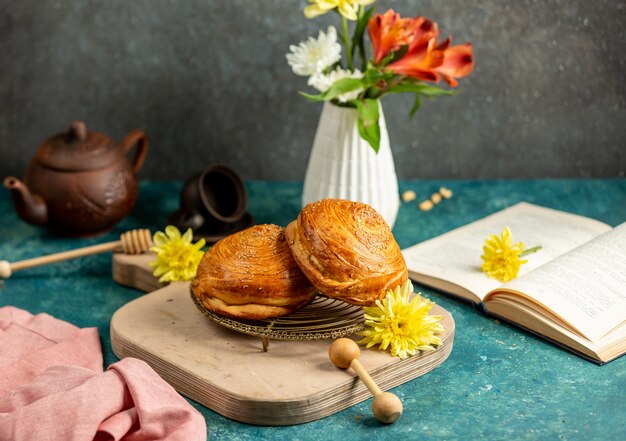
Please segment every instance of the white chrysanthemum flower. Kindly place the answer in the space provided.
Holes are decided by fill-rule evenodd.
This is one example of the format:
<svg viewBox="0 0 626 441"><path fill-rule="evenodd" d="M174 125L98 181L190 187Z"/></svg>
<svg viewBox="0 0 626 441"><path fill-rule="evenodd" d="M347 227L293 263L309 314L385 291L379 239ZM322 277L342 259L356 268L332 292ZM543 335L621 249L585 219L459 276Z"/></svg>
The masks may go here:
<svg viewBox="0 0 626 441"><path fill-rule="evenodd" d="M337 81L346 78L352 78L361 79L364 75L358 68L353 71L347 70L337 67L336 69L326 74L321 73L311 76L308 82L309 85L321 92L325 92ZM337 96L338 101L344 103L356 99L363 90L362 88Z"/></svg>
<svg viewBox="0 0 626 441"><path fill-rule="evenodd" d="M291 52L285 55L288 63L292 68L295 74L302 76L308 76L320 73L325 69L341 59L341 46L337 41L337 35L336 30L333 26L329 26L327 32L320 31L317 39L311 37L307 40L302 42L297 46L291 44L289 48Z"/></svg>

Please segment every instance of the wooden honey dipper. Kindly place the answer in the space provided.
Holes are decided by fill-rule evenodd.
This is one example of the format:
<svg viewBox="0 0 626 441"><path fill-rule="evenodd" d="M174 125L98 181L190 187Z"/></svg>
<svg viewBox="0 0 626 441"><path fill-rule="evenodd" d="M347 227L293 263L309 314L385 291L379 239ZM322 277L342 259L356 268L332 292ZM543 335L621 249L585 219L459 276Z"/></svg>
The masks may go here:
<svg viewBox="0 0 626 441"><path fill-rule="evenodd" d="M359 361L360 351L359 347L353 340L346 338L339 338L332 343L329 348L329 357L333 364L338 367L343 369L352 368L375 397L372 403L372 411L375 418L382 423L389 424L394 422L401 416L403 409L402 403L397 396L389 392L383 392L376 384Z"/></svg>
<svg viewBox="0 0 626 441"><path fill-rule="evenodd" d="M120 240L53 254L16 262L0 261L0 279L8 279L16 271L80 257L116 250L120 248L127 254L138 254L146 252L152 245L152 240L150 231L146 229L139 229L125 232L120 236Z"/></svg>

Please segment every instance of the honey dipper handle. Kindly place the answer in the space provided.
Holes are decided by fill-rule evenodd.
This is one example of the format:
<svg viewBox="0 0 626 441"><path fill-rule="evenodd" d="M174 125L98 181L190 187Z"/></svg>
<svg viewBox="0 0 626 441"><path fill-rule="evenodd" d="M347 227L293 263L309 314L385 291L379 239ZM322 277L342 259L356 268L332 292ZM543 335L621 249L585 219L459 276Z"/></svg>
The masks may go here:
<svg viewBox="0 0 626 441"><path fill-rule="evenodd" d="M350 364L350 366L357 374L373 395L375 397L383 393L381 389L377 385L370 376L358 359L353 359Z"/></svg>
<svg viewBox="0 0 626 441"><path fill-rule="evenodd" d="M118 241L109 242L77 249L34 258L10 263L10 270L13 272L25 269L76 258L115 250L121 247L122 242L118 240Z"/></svg>
<svg viewBox="0 0 626 441"><path fill-rule="evenodd" d="M128 254L137 254L147 252L152 245L152 241L150 231L146 229L129 230L122 234L120 240L81 248L11 263L6 261L0 261L0 279L5 279L10 277L13 272L47 264L110 251L121 250Z"/></svg>

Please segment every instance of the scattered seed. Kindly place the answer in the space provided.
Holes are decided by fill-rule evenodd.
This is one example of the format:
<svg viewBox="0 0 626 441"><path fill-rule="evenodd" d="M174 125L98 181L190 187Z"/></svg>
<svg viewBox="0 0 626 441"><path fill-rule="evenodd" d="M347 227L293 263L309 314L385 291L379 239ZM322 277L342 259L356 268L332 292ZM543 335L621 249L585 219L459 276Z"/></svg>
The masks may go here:
<svg viewBox="0 0 626 441"><path fill-rule="evenodd" d="M442 198L440 194L438 193L433 193L430 198L433 203L436 204L440 203Z"/></svg>
<svg viewBox="0 0 626 441"><path fill-rule="evenodd" d="M419 209L423 211L427 211L431 210L434 206L433 202L430 200L425 200L419 203Z"/></svg>
<svg viewBox="0 0 626 441"><path fill-rule="evenodd" d="M411 190L406 190L402 195L402 200L405 202L410 202L416 199L416 197L417 197L415 192Z"/></svg>
<svg viewBox="0 0 626 441"><path fill-rule="evenodd" d="M452 190L449 189L445 187L441 187L439 190L439 194L444 198L446 199L450 199L451 198L453 194Z"/></svg>

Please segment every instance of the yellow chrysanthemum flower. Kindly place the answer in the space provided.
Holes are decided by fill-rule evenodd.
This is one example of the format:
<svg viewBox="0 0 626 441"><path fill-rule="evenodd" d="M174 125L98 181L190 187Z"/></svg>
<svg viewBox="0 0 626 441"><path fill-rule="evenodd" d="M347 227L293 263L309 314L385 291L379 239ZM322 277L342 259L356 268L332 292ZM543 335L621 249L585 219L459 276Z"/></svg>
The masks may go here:
<svg viewBox="0 0 626 441"><path fill-rule="evenodd" d="M513 243L512 234L509 228L505 227L502 232L500 237L493 234L488 237L483 247L483 254L481 258L483 261L481 268L488 276L499 280L503 282L507 282L517 277L520 267L528 261L522 260L521 257L540 248L536 247L524 252L525 245L521 242Z"/></svg>
<svg viewBox="0 0 626 441"><path fill-rule="evenodd" d="M434 346L441 345L441 339L434 334L443 332L445 328L438 322L443 318L438 315L429 315L429 312L434 304L430 300L421 298L419 292L411 301L410 297L413 293L412 281L408 280L401 286L397 286L394 290L389 290L383 300L376 300L376 306L363 308L365 320L365 330L358 332L364 338L357 343L367 345L366 349L378 344L381 351L390 348L391 355L404 359L418 351L427 351L434 350Z"/></svg>
<svg viewBox="0 0 626 441"><path fill-rule="evenodd" d="M326 13L336 8L337 8L340 14L350 20L357 20L357 14L358 6L365 6L374 2L376 0L308 0L312 4L305 7L304 12L306 18L312 18Z"/></svg>
<svg viewBox="0 0 626 441"><path fill-rule="evenodd" d="M194 244L192 243L193 235L191 228L182 235L176 227L170 225L165 228L165 233L159 231L154 234L153 239L155 245L149 249L156 254L156 260L148 264L154 268L153 274L159 278L159 282L190 281L195 277L198 265L204 253L201 249L205 246L205 241L203 238Z"/></svg>

